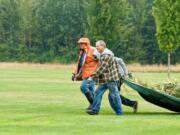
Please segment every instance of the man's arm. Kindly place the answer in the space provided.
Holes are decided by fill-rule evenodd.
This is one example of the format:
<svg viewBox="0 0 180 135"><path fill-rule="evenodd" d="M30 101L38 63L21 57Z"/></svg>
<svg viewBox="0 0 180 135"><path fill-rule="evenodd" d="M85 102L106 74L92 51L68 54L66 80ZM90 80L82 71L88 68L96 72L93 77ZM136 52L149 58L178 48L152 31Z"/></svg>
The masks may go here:
<svg viewBox="0 0 180 135"><path fill-rule="evenodd" d="M124 71L125 75L128 75L128 70L125 63L124 63L123 59L120 58L120 64Z"/></svg>

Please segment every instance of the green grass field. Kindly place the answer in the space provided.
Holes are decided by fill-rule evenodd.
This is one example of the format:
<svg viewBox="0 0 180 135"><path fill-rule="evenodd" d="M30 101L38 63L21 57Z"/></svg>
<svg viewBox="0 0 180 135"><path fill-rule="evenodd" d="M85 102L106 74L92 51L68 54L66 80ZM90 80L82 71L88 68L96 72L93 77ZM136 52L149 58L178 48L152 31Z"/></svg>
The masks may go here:
<svg viewBox="0 0 180 135"><path fill-rule="evenodd" d="M107 97L107 93L104 95L99 116L91 116L85 113L85 109L88 105L88 104L85 98L81 93L79 89L80 83L70 81L72 71L60 68L15 68L11 67L6 68L0 68L0 135L180 135L180 115L162 108L153 105L145 101L135 92L123 86L124 90L122 90L123 95L139 101L139 109L137 114L133 114L131 108L123 106L124 112L124 116L116 116L109 106ZM134 73L134 76L153 84L164 81L166 78L166 73ZM180 73L174 73L171 75L180 81Z"/></svg>

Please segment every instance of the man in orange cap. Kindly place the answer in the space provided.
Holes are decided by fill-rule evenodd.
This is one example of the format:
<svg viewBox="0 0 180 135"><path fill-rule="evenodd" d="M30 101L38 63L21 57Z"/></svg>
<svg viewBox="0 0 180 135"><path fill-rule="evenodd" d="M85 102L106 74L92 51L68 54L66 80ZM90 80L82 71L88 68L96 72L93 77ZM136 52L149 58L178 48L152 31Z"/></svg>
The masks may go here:
<svg viewBox="0 0 180 135"><path fill-rule="evenodd" d="M93 53L96 49L96 48L91 46L90 44L90 40L87 38L84 37L80 38L78 42L80 50L79 55L78 61L75 67L74 74L73 72L72 80L75 81L82 80L82 82L80 88L82 92L86 97L89 102L90 106L86 109L90 109L93 102L94 93L95 89L95 83L91 78L92 74L94 73L97 68L98 64L98 60L94 57Z"/></svg>

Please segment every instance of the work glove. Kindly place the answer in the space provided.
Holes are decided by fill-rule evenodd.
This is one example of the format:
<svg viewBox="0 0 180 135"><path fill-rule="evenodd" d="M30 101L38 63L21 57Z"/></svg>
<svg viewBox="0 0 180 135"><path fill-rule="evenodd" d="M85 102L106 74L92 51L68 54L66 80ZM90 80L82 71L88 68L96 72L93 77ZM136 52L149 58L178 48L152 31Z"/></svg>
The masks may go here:
<svg viewBox="0 0 180 135"><path fill-rule="evenodd" d="M88 77L87 81L88 80L89 81L93 81L92 77Z"/></svg>
<svg viewBox="0 0 180 135"><path fill-rule="evenodd" d="M75 81L75 74L73 72L72 75L71 80L74 81Z"/></svg>
<svg viewBox="0 0 180 135"><path fill-rule="evenodd" d="M133 79L132 73L130 72L129 71L128 76L130 79Z"/></svg>
<svg viewBox="0 0 180 135"><path fill-rule="evenodd" d="M121 79L125 79L126 77L127 76L123 75L122 74Z"/></svg>

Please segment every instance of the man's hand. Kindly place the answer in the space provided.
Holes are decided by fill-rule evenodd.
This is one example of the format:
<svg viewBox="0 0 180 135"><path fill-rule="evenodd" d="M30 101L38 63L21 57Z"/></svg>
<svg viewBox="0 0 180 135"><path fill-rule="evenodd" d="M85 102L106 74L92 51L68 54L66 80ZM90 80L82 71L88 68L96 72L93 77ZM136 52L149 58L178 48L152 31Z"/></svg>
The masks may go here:
<svg viewBox="0 0 180 135"><path fill-rule="evenodd" d="M90 77L93 78L95 77L95 73L93 73L93 75L92 73Z"/></svg>
<svg viewBox="0 0 180 135"><path fill-rule="evenodd" d="M120 79L125 79L127 77L124 75L120 77L122 78Z"/></svg>
<svg viewBox="0 0 180 135"><path fill-rule="evenodd" d="M92 77L87 77L89 78L86 80L91 81L93 80Z"/></svg>
<svg viewBox="0 0 180 135"><path fill-rule="evenodd" d="M128 76L130 79L133 79L132 73L130 72L129 71Z"/></svg>
<svg viewBox="0 0 180 135"><path fill-rule="evenodd" d="M72 75L71 80L74 81L75 81L75 74L73 72Z"/></svg>

